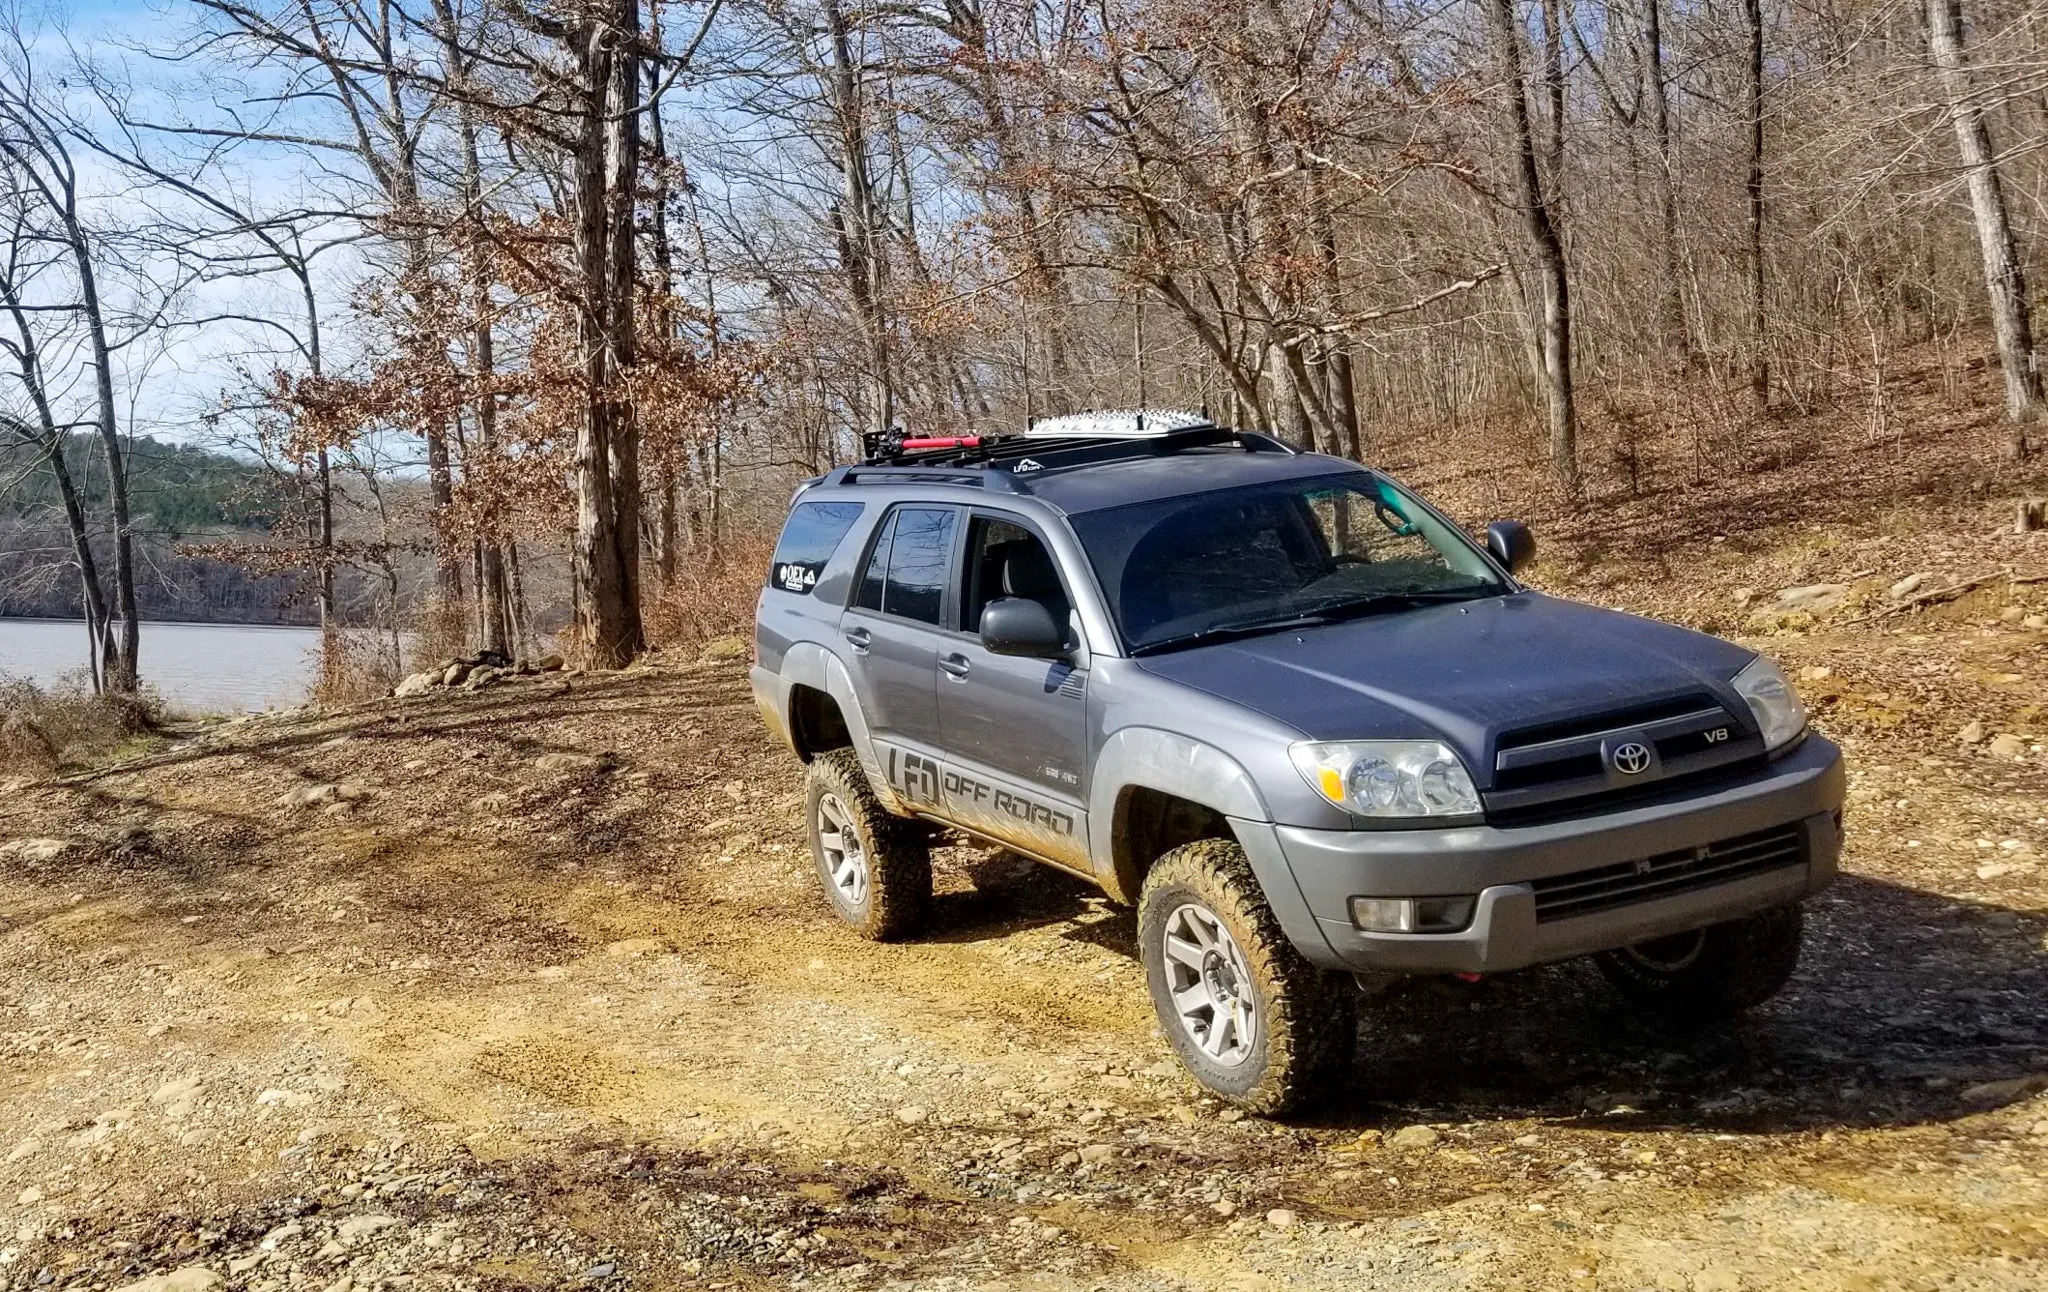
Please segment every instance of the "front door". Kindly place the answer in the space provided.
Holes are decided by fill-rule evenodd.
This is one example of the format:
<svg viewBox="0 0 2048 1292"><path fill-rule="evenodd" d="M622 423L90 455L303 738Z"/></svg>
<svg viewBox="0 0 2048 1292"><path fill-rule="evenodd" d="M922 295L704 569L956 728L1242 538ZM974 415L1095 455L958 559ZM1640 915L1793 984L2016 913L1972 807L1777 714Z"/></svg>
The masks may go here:
<svg viewBox="0 0 2048 1292"><path fill-rule="evenodd" d="M1018 596L1040 601L1074 634L1071 597L1042 538L1016 519L977 511L970 520L959 579L959 629L940 642L937 652L939 726L947 762L943 785L949 817L1025 850L1084 870L1089 868L1084 813L1087 673L1068 662L992 654L981 646L977 629L982 608L997 597Z"/></svg>
<svg viewBox="0 0 2048 1292"><path fill-rule="evenodd" d="M884 775L901 795L919 807L938 808L937 764L940 730L936 692L936 657L950 600L949 576L960 512L952 507L905 505L883 519L852 601L840 620L851 673Z"/></svg>

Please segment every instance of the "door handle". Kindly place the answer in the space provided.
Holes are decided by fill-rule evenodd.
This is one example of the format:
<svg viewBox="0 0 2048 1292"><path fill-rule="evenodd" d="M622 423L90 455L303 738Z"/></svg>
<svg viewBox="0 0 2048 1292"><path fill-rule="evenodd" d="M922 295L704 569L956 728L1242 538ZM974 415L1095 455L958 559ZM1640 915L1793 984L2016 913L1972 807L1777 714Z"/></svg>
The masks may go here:
<svg viewBox="0 0 2048 1292"><path fill-rule="evenodd" d="M965 681L971 669L970 661L962 654L943 655L939 660L939 667L955 681Z"/></svg>
<svg viewBox="0 0 2048 1292"><path fill-rule="evenodd" d="M845 639L850 643L855 653L864 655L868 653L872 642L872 635L869 630L863 627L856 627L844 631Z"/></svg>

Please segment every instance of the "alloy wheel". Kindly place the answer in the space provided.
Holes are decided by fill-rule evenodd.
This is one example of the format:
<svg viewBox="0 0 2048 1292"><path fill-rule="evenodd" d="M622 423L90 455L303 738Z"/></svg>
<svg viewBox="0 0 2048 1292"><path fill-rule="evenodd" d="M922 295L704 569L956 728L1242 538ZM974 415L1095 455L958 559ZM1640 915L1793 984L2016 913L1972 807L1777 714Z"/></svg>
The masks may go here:
<svg viewBox="0 0 2048 1292"><path fill-rule="evenodd" d="M1224 1066L1236 1066L1250 1058L1258 1041L1259 1019L1251 972L1243 951L1218 916L1202 905L1190 903L1176 908L1165 923L1163 952L1170 992L1182 1030L1207 1057Z"/></svg>
<svg viewBox="0 0 2048 1292"><path fill-rule="evenodd" d="M849 910L860 910L867 901L869 886L868 858L850 812L836 795L827 792L819 798L817 813L818 842L824 861L824 868L836 897Z"/></svg>

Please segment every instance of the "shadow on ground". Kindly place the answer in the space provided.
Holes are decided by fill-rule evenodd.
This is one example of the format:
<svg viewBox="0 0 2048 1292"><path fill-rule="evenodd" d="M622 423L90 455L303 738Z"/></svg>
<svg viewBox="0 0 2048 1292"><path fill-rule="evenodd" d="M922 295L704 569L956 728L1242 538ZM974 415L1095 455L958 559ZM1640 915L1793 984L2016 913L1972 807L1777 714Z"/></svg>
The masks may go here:
<svg viewBox="0 0 2048 1292"><path fill-rule="evenodd" d="M1333 1127L1371 1127L1390 1120L1564 1119L1626 1128L1769 1132L1935 1122L2001 1107L2048 1086L2048 918L1972 903L1873 879L1849 876L1808 905L1806 953L1793 983L1774 1001L1733 1023L1685 1028L1644 1016L1610 988L1589 962L1571 962L1467 983L1451 978L1417 979L1367 1002L1358 1045L1346 1086L1311 1122ZM1026 928L1075 920L1102 900L1083 884L1040 869L958 897L943 909L935 938L951 941L998 937ZM1113 908L1110 917L1073 923L1062 935L1135 957L1134 920Z"/></svg>

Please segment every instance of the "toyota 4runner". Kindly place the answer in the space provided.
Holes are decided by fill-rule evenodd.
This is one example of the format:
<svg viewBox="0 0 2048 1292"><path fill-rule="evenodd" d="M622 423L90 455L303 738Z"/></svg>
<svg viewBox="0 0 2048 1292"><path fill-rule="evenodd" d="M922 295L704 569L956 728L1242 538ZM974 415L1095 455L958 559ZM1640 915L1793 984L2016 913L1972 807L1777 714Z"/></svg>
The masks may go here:
<svg viewBox="0 0 2048 1292"><path fill-rule="evenodd" d="M1215 1094L1257 1112L1297 1106L1350 1062L1362 986L1406 975L1491 973L1587 955L1630 997L1679 1015L1719 1016L1760 1004L1795 970L1803 901L1835 876L1845 780L1838 748L1809 730L1800 701L1772 661L1715 637L1538 593L1516 580L1535 548L1526 526L1496 521L1479 543L1386 474L1179 413L1046 418L1019 436L870 441L868 458L800 487L758 602L753 690L767 722L807 765L807 822L822 888L839 916L869 938L892 940L916 931L932 898L929 847L941 827L1069 871L1137 910L1138 949L1164 1033L1193 1077Z"/></svg>

